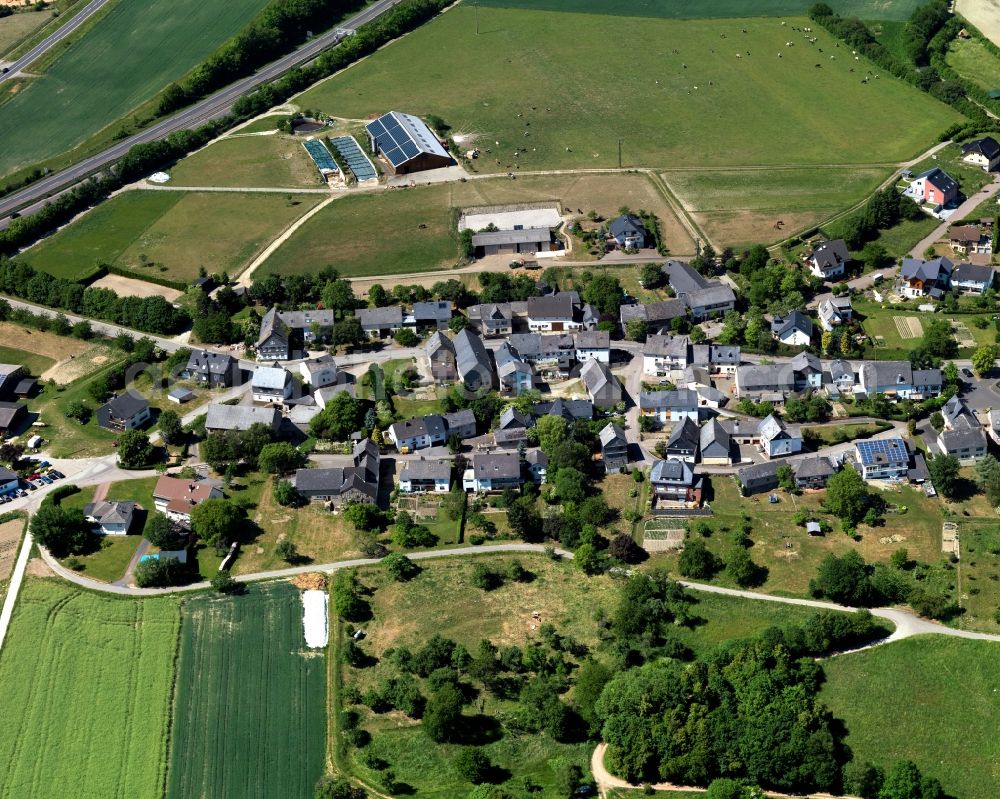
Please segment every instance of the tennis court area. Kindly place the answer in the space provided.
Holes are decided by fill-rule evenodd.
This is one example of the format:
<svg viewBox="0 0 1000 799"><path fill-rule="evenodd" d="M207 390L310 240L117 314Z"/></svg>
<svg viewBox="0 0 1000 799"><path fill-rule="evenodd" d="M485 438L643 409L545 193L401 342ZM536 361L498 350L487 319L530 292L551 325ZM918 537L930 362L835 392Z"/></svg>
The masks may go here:
<svg viewBox="0 0 1000 799"><path fill-rule="evenodd" d="M333 156L320 140L314 139L308 139L303 142L303 145L321 173L325 176L329 173L340 173Z"/></svg>
<svg viewBox="0 0 1000 799"><path fill-rule="evenodd" d="M330 143L346 163L358 182L375 179L377 178L377 172L353 136L341 136L328 139Z"/></svg>

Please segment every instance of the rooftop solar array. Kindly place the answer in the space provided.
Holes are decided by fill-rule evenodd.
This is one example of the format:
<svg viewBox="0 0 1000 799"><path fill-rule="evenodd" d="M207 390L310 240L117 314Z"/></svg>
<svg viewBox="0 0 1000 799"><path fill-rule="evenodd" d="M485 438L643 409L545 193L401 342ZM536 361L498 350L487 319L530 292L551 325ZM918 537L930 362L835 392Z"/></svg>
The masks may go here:
<svg viewBox="0 0 1000 799"><path fill-rule="evenodd" d="M377 172L355 139L351 136L341 136L328 139L330 144L334 147L359 182L376 178Z"/></svg>
<svg viewBox="0 0 1000 799"><path fill-rule="evenodd" d="M880 463L884 463L888 461L899 461L908 459L908 453L905 443L899 438L891 438L889 439L860 441L856 443L862 463L866 465Z"/></svg>
<svg viewBox="0 0 1000 799"><path fill-rule="evenodd" d="M320 171L340 172L334 160L332 155L322 142L316 139L308 139L303 142L305 148Z"/></svg>
<svg viewBox="0 0 1000 799"><path fill-rule="evenodd" d="M422 153L432 154L445 158L450 157L437 138L422 120L414 116L397 112L390 112L367 125L367 130L374 140L379 150L390 162L394 167L398 167Z"/></svg>

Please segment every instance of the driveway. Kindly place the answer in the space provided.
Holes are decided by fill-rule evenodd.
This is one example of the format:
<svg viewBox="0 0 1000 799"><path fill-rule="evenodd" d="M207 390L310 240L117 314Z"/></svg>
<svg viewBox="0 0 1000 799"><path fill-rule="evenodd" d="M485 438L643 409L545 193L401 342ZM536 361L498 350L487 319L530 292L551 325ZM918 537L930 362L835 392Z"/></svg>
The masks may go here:
<svg viewBox="0 0 1000 799"><path fill-rule="evenodd" d="M995 176L993 182L964 201L955 211L948 220L944 221L929 235L923 239L910 251L910 255L915 258L922 258L926 249L946 236L949 228L958 221L971 214L976 207L991 197L995 196L1000 189L1000 176Z"/></svg>

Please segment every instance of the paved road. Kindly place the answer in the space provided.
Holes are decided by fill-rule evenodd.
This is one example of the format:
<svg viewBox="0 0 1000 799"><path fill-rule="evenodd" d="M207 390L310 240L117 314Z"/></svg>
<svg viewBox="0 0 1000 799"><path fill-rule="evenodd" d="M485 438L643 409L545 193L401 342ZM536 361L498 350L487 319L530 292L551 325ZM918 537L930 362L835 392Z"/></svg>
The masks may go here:
<svg viewBox="0 0 1000 799"><path fill-rule="evenodd" d="M70 35L104 6L107 0L92 0L69 21L38 44L17 60L7 65L7 71L0 75L0 83L13 77L47 52L51 48Z"/></svg>
<svg viewBox="0 0 1000 799"><path fill-rule="evenodd" d="M32 547L32 540L30 534L26 532L11 577L0 615L0 651L2 648L6 634L13 612L20 587L22 583Z"/></svg>
<svg viewBox="0 0 1000 799"><path fill-rule="evenodd" d="M176 131L196 127L200 124L227 115L238 98L259 86L275 79L291 69L311 61L328 48L336 45L344 37L340 30L357 28L373 20L396 5L401 0L377 0L371 5L350 19L343 21L339 27L321 34L303 45L293 52L263 67L254 74L236 82L203 100L152 126L109 147L100 153L85 159L0 200L0 217L8 217L12 212L32 213L40 209L48 198L53 197L84 179L103 170L119 159L134 145L161 139Z"/></svg>

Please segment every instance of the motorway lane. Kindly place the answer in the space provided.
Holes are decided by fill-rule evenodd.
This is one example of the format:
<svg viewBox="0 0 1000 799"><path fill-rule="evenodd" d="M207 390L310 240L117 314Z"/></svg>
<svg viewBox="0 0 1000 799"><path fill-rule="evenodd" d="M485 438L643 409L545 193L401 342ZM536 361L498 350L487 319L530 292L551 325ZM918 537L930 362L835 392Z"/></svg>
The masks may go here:
<svg viewBox="0 0 1000 799"><path fill-rule="evenodd" d="M8 65L7 71L0 75L0 83L13 77L43 55L52 47L70 35L105 5L108 0L91 0L91 2L87 5L68 22L50 35L20 58Z"/></svg>
<svg viewBox="0 0 1000 799"><path fill-rule="evenodd" d="M111 146L102 152L41 180L7 197L0 199L0 217L8 217L15 210L27 215L41 209L47 201L84 179L101 171L122 157L134 145L161 139L174 132L194 127L229 113L236 100L253 89L277 78L294 67L309 63L325 50L337 44L344 37L338 31L356 28L376 18L396 5L401 0L379 0L338 27L312 39L293 52L263 67L252 75L242 79L177 114ZM0 229L6 228L10 220L6 218L0 225Z"/></svg>

